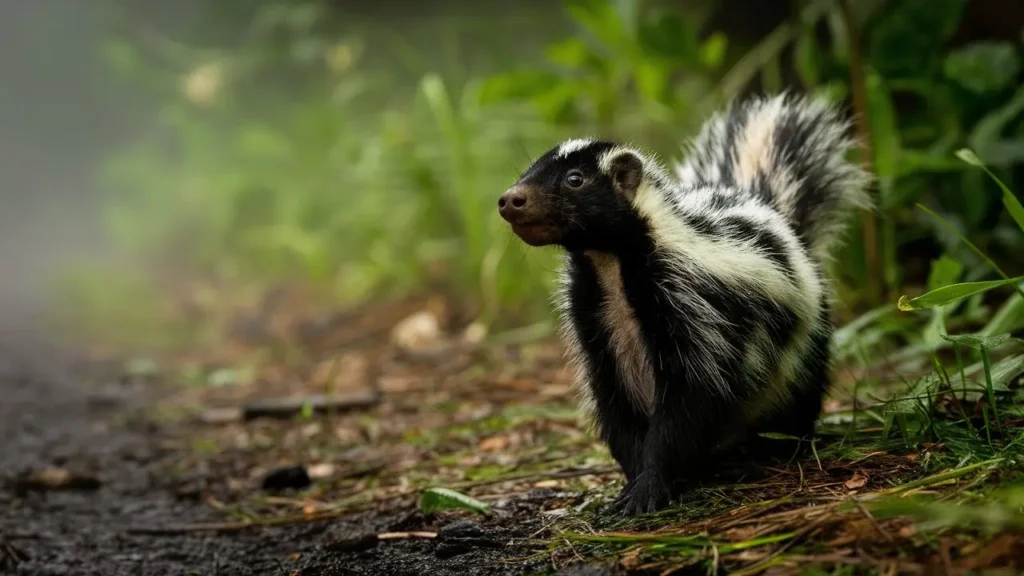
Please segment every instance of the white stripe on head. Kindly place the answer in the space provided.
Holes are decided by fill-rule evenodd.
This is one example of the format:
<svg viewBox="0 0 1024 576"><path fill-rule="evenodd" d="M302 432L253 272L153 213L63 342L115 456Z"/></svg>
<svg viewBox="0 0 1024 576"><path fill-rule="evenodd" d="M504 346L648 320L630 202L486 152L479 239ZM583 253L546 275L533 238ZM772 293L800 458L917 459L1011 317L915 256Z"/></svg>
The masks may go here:
<svg viewBox="0 0 1024 576"><path fill-rule="evenodd" d="M564 142L559 145L556 155L556 158L564 158L573 153L574 152L581 150L593 143L593 140L589 139L572 139Z"/></svg>

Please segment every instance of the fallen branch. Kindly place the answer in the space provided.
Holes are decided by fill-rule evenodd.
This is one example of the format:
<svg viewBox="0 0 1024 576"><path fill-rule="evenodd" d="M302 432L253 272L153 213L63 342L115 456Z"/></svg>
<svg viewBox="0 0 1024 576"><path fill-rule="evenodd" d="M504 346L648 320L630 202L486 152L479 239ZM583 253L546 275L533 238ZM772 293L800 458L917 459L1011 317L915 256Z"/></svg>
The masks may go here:
<svg viewBox="0 0 1024 576"><path fill-rule="evenodd" d="M335 413L350 410L366 408L374 406L381 400L377 391L367 390L350 394L334 395L316 395L304 397L295 397L275 398L251 401L245 404L242 411L242 418L246 421L262 417L279 418L292 418L306 410L310 409L317 414Z"/></svg>

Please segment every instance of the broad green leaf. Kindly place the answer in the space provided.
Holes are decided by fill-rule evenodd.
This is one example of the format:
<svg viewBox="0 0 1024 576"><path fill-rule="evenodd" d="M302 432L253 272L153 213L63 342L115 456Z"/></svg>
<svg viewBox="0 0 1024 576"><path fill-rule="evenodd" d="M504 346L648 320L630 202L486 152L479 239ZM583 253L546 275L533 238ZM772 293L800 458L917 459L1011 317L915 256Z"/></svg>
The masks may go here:
<svg viewBox="0 0 1024 576"><path fill-rule="evenodd" d="M486 515L490 514L490 507L485 503L450 489L437 487L425 489L421 494L419 501L419 509L425 516L441 510L454 509L465 509Z"/></svg>
<svg viewBox="0 0 1024 576"><path fill-rule="evenodd" d="M945 334L941 337L948 341L975 349L979 349L983 346L988 349L994 349L1010 340L1011 334L1006 333L994 336L987 336L980 334L969 334L951 335Z"/></svg>
<svg viewBox="0 0 1024 576"><path fill-rule="evenodd" d="M983 94L1000 90L1010 85L1015 79L1020 69L1020 64L1016 48L1012 43L984 41L974 43L954 51L947 56L943 64L943 71L946 77L968 90L977 94Z"/></svg>
<svg viewBox="0 0 1024 576"><path fill-rule="evenodd" d="M1007 357L991 365L988 373L991 378L993 391L1006 392L1017 377L1024 373L1024 355L1019 354ZM980 361L964 369L963 378L958 371L950 375L950 385L955 389L961 389L965 386L964 376L969 383L985 379L985 363Z"/></svg>
<svg viewBox="0 0 1024 576"><path fill-rule="evenodd" d="M993 281L961 283L943 287L913 298L904 295L899 298L898 306L901 311L910 311L928 309L953 303L967 297L997 288L1014 284L1024 281L1024 276L1015 278Z"/></svg>

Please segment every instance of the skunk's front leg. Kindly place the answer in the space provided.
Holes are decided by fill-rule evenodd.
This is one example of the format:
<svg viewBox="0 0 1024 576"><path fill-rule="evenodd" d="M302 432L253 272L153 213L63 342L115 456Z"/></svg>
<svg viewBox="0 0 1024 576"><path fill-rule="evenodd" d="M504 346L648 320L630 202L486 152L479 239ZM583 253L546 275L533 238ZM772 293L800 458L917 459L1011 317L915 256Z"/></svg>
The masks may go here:
<svg viewBox="0 0 1024 576"><path fill-rule="evenodd" d="M647 340L654 360L655 390L652 410L643 444L640 473L624 490L616 502L623 513L632 514L651 512L666 507L673 495L675 482L694 478L707 469L712 448L725 436L729 423L734 423L741 401L736 392L745 388L736 384L742 376L734 362L728 362L707 338L714 335L694 318L661 316L641 313L641 317L651 320L646 327Z"/></svg>
<svg viewBox="0 0 1024 576"><path fill-rule="evenodd" d="M691 386L690 382L673 382L657 393L663 400L656 405L643 442L640 468L641 472L627 485L619 499L622 511L627 514L647 513L661 509L668 505L673 493L674 482L694 476L708 464L707 457L719 429L719 416L723 414L722 406L715 404L711 398L701 398L700 394L687 393L681 389Z"/></svg>
<svg viewBox="0 0 1024 576"><path fill-rule="evenodd" d="M567 298L570 314L567 334L574 350L578 353L577 361L581 362L600 438L606 443L613 457L620 465L628 481L632 481L639 473L642 462L644 440L647 433L648 416L644 410L635 406L626 393L619 376L618 365L611 349L609 328L603 322L602 305L604 297L601 291L593 265L585 257L576 257L571 262L569 273L573 281Z"/></svg>
<svg viewBox="0 0 1024 576"><path fill-rule="evenodd" d="M621 467L628 483L632 483L641 472L644 461L644 445L648 430L648 418L646 414L637 409L624 392L618 380L611 354L603 354L604 361L592 375L590 382L595 403L596 413L599 423L599 433L601 438L607 445L611 454Z"/></svg>

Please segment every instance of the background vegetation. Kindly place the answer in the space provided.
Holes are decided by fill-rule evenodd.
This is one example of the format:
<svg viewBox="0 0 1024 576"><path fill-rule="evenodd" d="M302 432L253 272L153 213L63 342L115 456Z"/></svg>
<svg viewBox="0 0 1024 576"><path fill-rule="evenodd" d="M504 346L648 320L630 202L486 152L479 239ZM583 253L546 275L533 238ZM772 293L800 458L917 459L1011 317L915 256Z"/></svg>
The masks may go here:
<svg viewBox="0 0 1024 576"><path fill-rule="evenodd" d="M185 279L203 279L231 292L260 291L283 282L306 284L327 302L347 304L442 288L488 324L517 325L546 317L556 253L524 250L495 214L495 199L532 157L566 135L597 134L637 142L671 158L711 110L744 93L790 89L822 93L847 104L858 117L867 146L862 158L877 174L877 214L862 219L839 259L846 320L932 285L998 277L982 252L1012 275L1020 273L1024 238L1002 205L1000 189L983 172L956 158L954 151L968 147L1012 189L1021 189L1024 134L1020 31L1012 12L992 13L993 2L958 0L885 0L778 2L749 6L740 1L574 0L560 4L538 1L484 9L451 2L396 10L329 0L292 1L214 2L196 23L168 30L125 1L108 6L109 35L101 54L127 81L160 104L157 123L145 136L110 154L99 178L109 193L104 216L117 263L70 271L59 301L83 325L119 326L145 334L162 298ZM955 321L976 322L1002 304L999 329L1010 332L1024 323L1019 294L1005 304L977 296ZM125 298L138 302L153 313L123 312Z"/></svg>

